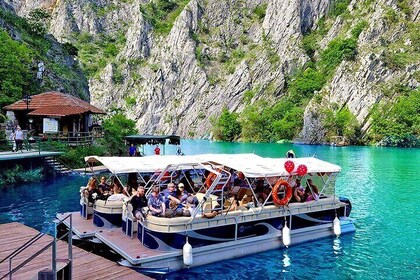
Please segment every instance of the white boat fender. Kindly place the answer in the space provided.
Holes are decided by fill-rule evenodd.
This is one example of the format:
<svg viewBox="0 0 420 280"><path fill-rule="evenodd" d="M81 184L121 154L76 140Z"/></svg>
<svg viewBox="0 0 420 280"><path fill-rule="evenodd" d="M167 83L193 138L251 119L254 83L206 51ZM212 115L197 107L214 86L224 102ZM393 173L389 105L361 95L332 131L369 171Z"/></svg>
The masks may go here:
<svg viewBox="0 0 420 280"><path fill-rule="evenodd" d="M287 221L286 221L284 226L282 230L282 239L283 243L287 248L291 243L290 229L287 226Z"/></svg>
<svg viewBox="0 0 420 280"><path fill-rule="evenodd" d="M333 230L337 237L339 237L341 234L341 226L339 218L336 216L333 222Z"/></svg>
<svg viewBox="0 0 420 280"><path fill-rule="evenodd" d="M188 242L188 238L187 236L186 242L183 247L183 261L186 266L191 266L193 263L193 256L192 247Z"/></svg>

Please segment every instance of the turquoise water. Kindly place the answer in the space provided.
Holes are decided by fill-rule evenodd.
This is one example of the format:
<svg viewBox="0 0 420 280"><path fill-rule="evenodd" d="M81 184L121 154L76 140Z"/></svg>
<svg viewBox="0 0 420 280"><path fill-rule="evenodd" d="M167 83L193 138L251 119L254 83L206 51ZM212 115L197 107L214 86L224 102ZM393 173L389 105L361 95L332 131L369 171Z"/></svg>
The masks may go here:
<svg viewBox="0 0 420 280"><path fill-rule="evenodd" d="M240 143L225 143L194 140L183 140L182 145L183 152L187 154L208 153L255 153L262 156L273 157L283 157L286 151L292 148L298 156L316 155L318 158L338 164L343 168L337 180L337 194L348 197L354 206L351 216L355 220L356 232L339 238L329 238L292 246L287 249L278 249L242 258L225 261L166 275L163 279L341 279L420 279L420 227L419 220L420 149L408 149L365 147L338 147L261 143L262 144ZM78 207L78 188L86 183L86 178L75 176L70 178L63 178L43 184L32 184L2 190L0 200L0 223L15 221L21 222L45 232L51 230L51 222L57 212L76 211ZM175 154L175 147L167 147L166 154ZM146 147L145 154L153 154L153 147Z"/></svg>

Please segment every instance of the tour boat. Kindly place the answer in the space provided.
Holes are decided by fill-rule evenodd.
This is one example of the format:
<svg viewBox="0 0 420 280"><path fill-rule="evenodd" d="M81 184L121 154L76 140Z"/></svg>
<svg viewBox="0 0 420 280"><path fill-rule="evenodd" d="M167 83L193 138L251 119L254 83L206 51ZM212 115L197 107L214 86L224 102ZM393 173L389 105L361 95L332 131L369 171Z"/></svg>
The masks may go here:
<svg viewBox="0 0 420 280"><path fill-rule="evenodd" d="M335 192L336 177L342 169L338 166L314 157L294 158L269 158L251 154L204 154L189 156L106 157L91 156L84 159L88 162L100 162L115 176L123 177L130 173L137 173L139 181L146 183L146 196L150 195L151 186L159 186L162 190L171 182L176 184L188 175L189 188L197 202L195 207L189 209L190 216L168 218L154 216L144 209L145 215L138 220L134 217L129 199L117 203L98 200L91 206L82 195L80 214L73 214L73 230L77 238L98 240L122 257L120 264L142 271L164 273L279 248L330 236L336 236L355 231L354 223L350 217L351 204L348 199L337 196ZM305 198L301 197L301 202L292 202L297 193L295 187L298 181L307 192ZM238 200L240 205L232 205L232 195Z"/></svg>

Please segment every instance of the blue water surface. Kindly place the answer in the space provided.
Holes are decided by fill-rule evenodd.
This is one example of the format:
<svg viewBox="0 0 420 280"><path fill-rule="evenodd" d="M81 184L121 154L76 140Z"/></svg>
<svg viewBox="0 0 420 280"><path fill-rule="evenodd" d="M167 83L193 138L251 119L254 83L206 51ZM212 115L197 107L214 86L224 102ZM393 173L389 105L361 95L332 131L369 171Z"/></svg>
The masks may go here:
<svg viewBox="0 0 420 280"><path fill-rule="evenodd" d="M420 149L379 148L375 147L339 147L260 143L261 144L212 142L201 140L182 140L182 151L186 154L211 153L254 153L267 157L283 157L291 147L299 157L317 154L318 158L340 165L343 169L337 180L336 191L338 195L345 196L351 200L353 207L351 217L355 220L356 232L342 236L338 239L332 237L301 244L295 244L286 249L276 249L262 253L176 272L157 278L167 279L294 279L420 279L420 228L419 221ZM86 184L87 177L79 176L71 176L36 184L30 184L2 189L0 200L0 223L15 221L23 223L44 232L51 232L53 220L57 212L77 211L79 199L78 191L80 186ZM175 154L175 146L165 147L165 154ZM148 155L153 153L153 146L146 146L144 150Z"/></svg>

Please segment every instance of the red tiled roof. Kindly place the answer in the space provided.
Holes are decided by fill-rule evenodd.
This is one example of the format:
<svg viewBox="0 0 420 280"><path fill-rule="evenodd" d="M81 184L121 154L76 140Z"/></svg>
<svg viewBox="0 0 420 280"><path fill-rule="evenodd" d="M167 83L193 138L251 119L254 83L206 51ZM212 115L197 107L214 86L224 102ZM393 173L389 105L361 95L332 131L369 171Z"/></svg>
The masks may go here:
<svg viewBox="0 0 420 280"><path fill-rule="evenodd" d="M70 95L58 92L47 92L40 94L31 96L31 100L28 104L29 115L37 115L60 116L65 116L86 113L84 112L89 112L97 114L106 114L103 110L99 109L92 105L82 100ZM23 110L27 110L27 105L24 100L20 100L12 104L4 107L5 110L14 111Z"/></svg>

